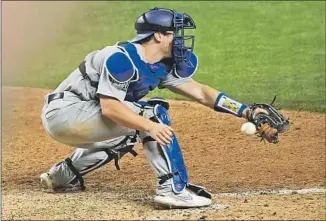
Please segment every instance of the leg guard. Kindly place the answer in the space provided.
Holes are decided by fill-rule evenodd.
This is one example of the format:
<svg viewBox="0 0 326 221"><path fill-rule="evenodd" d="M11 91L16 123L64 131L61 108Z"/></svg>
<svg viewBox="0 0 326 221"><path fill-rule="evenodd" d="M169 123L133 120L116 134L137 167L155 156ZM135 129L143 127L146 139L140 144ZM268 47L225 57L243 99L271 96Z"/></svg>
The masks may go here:
<svg viewBox="0 0 326 221"><path fill-rule="evenodd" d="M172 141L169 145L160 145L147 133L142 134L142 139L144 146L145 154L158 177L158 192L163 188L167 188L163 186L172 185L172 192L179 193L186 188L199 196L202 196L211 199L211 195L203 186L196 185L189 183L189 179L182 152L175 134L173 134ZM154 121L157 122L163 123L167 125L171 125L171 120L168 114L167 108L169 108L167 101L161 98L157 98L153 99L152 98L147 101L154 101L152 102L143 102L142 105L147 108L149 103L155 106L152 110L152 114L148 114L149 110L144 108L144 115ZM162 100L165 101L161 104Z"/></svg>
<svg viewBox="0 0 326 221"><path fill-rule="evenodd" d="M154 106L158 104L162 106L167 110L169 110L170 105L169 105L168 101L163 98L159 97L153 97L147 100L148 105L149 104L154 107Z"/></svg>
<svg viewBox="0 0 326 221"><path fill-rule="evenodd" d="M184 161L180 146L179 146L177 138L173 132L172 141L169 145L160 146L162 150L167 161L170 172L169 173L158 178L160 179L159 184L163 184L167 180L172 178L173 182L172 186L174 191L178 193L182 191L187 185L189 180L187 170ZM160 105L155 105L154 107L155 121L166 124L167 125L171 125L171 120L168 114L167 109Z"/></svg>
<svg viewBox="0 0 326 221"><path fill-rule="evenodd" d="M150 162L152 166L157 173L159 181L159 185L163 184L168 180L172 179L172 188L174 192L178 193L185 189L188 183L188 176L181 150L178 143L175 133L172 138L173 140L171 144L163 146L158 144L155 142L156 147L147 147L153 150L148 151L147 155ZM151 120L159 123L163 123L167 125L171 125L171 121L167 109L159 104L163 101L156 99L155 98L154 103L149 100L151 103L156 105L153 107L147 102L137 103L142 105L143 115ZM155 140L146 133L142 137L142 141L145 147L147 142L152 143L149 145L155 145L151 142ZM160 153L157 153L153 148L158 148ZM164 99L164 106L169 107ZM157 158L166 158L163 160L157 159ZM155 151L155 153L152 152Z"/></svg>
<svg viewBox="0 0 326 221"><path fill-rule="evenodd" d="M49 172L51 176L56 182L56 186L64 188L70 186L70 184L74 185L78 183L80 184L82 190L85 189L84 184L83 176L105 165L111 161L115 159L115 165L118 170L120 169L119 165L119 161L125 154L129 152L136 157L137 153L132 149L136 142L136 138L129 136L113 139L107 142L107 148L90 149L82 148L76 148L70 157L52 167Z"/></svg>

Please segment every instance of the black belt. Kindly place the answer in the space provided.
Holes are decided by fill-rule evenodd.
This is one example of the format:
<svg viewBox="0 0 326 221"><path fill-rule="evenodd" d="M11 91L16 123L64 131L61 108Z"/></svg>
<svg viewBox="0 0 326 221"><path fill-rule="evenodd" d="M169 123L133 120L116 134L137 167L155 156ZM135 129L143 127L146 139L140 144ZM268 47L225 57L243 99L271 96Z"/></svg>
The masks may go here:
<svg viewBox="0 0 326 221"><path fill-rule="evenodd" d="M91 86L95 87L96 89L98 86L98 82L92 81L88 75L86 71L85 61L83 61L79 66L78 68L82 75L84 79L86 79L90 81Z"/></svg>
<svg viewBox="0 0 326 221"><path fill-rule="evenodd" d="M87 79L88 77L87 73L86 72L86 68L85 63L87 62L83 61L79 66L78 68L84 78Z"/></svg>
<svg viewBox="0 0 326 221"><path fill-rule="evenodd" d="M62 99L64 97L64 93L62 92L59 93L51 94L48 96L48 104L52 101L58 99Z"/></svg>

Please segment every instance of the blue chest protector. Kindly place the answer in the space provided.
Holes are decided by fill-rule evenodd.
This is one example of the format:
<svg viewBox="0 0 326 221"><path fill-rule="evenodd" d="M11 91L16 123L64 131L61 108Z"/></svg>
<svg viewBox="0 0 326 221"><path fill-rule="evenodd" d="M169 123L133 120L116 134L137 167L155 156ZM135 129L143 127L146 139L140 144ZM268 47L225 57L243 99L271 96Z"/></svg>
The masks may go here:
<svg viewBox="0 0 326 221"><path fill-rule="evenodd" d="M126 101L135 102L141 99L151 91L155 89L163 79L165 79L168 73L165 69L165 65L161 63L149 64L143 61L140 57L135 46L131 43L119 43L118 46L127 53L128 53L133 63L137 69L138 73L138 80L130 83L127 92L125 99Z"/></svg>

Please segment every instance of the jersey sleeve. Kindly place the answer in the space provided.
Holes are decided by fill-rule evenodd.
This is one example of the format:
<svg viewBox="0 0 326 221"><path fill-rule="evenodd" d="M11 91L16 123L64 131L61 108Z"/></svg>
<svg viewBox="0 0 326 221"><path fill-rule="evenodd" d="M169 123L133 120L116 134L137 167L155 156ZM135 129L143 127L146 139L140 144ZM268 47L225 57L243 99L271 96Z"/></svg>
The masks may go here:
<svg viewBox="0 0 326 221"><path fill-rule="evenodd" d="M122 101L124 100L130 83L136 76L136 69L132 61L127 54L121 51L116 51L109 56L104 59L104 61L100 77L98 86L97 93L102 95L112 97Z"/></svg>

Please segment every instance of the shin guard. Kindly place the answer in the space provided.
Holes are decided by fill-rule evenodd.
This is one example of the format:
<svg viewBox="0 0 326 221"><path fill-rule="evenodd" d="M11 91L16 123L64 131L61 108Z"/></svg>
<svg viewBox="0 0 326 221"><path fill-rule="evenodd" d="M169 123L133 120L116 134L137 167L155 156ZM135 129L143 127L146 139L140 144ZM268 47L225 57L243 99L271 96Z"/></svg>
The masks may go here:
<svg viewBox="0 0 326 221"><path fill-rule="evenodd" d="M178 193L185 189L187 185L189 180L187 171L182 153L176 136L173 132L172 141L169 145L158 145L162 150L167 161L170 173L164 175L159 177L159 184L163 184L166 180L171 179L173 180L173 191ZM166 108L160 105L155 105L154 108L155 120L158 122L163 123L167 125L171 125L171 121Z"/></svg>
<svg viewBox="0 0 326 221"><path fill-rule="evenodd" d="M147 132L142 135L142 140L144 145L145 155L149 161L152 167L156 173L158 177L158 182L159 186L157 191L161 191L165 188L171 184L173 192L178 193L182 191L186 188L200 196L211 198L211 194L204 187L197 185L191 184L189 181L187 169L184 160L181 149L176 136L173 132L172 141L169 145L159 145ZM171 120L168 114L168 110L169 106L166 100L160 98L151 99L146 102L139 103L142 107L141 115L142 115L154 121L159 123L163 123L170 126L171 124Z"/></svg>

